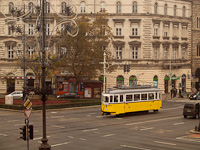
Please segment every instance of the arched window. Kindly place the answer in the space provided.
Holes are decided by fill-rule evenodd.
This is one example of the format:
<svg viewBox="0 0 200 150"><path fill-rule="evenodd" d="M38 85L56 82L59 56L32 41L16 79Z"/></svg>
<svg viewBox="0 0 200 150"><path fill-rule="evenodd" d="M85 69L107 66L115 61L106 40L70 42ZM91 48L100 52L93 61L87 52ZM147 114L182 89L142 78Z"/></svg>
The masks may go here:
<svg viewBox="0 0 200 150"><path fill-rule="evenodd" d="M174 5L174 16L177 16L177 7L178 6Z"/></svg>
<svg viewBox="0 0 200 150"><path fill-rule="evenodd" d="M33 13L34 9L34 6L32 2L29 2L28 4L28 8L29 12Z"/></svg>
<svg viewBox="0 0 200 150"><path fill-rule="evenodd" d="M133 13L137 13L137 2L135 0L133 3L133 7L132 10L133 8Z"/></svg>
<svg viewBox="0 0 200 150"><path fill-rule="evenodd" d="M164 6L164 15L167 15L167 7L168 7L166 3Z"/></svg>
<svg viewBox="0 0 200 150"><path fill-rule="evenodd" d="M184 73L182 76L182 91L185 92L186 92L186 75Z"/></svg>
<svg viewBox="0 0 200 150"><path fill-rule="evenodd" d="M121 13L121 2L119 0L116 5L116 13Z"/></svg>
<svg viewBox="0 0 200 150"><path fill-rule="evenodd" d="M132 86L136 86L137 84L137 77L135 75L131 75L133 76L130 76L129 81L129 85Z"/></svg>
<svg viewBox="0 0 200 150"><path fill-rule="evenodd" d="M153 79L153 85L154 87L158 87L158 76L156 74Z"/></svg>
<svg viewBox="0 0 200 150"><path fill-rule="evenodd" d="M100 4L100 12L105 12L105 2L102 1Z"/></svg>
<svg viewBox="0 0 200 150"><path fill-rule="evenodd" d="M85 13L86 11L86 3L85 2L81 2L80 7L81 5L81 13Z"/></svg>
<svg viewBox="0 0 200 150"><path fill-rule="evenodd" d="M12 13L14 8L14 4L11 2L9 2L9 13Z"/></svg>
<svg viewBox="0 0 200 150"><path fill-rule="evenodd" d="M117 86L121 86L124 85L124 77L120 75L120 76L117 77Z"/></svg>
<svg viewBox="0 0 200 150"><path fill-rule="evenodd" d="M154 14L157 14L158 12L158 5L157 1L154 5Z"/></svg>
<svg viewBox="0 0 200 150"><path fill-rule="evenodd" d="M182 11L182 16L185 17L186 17L186 7L184 5Z"/></svg>
<svg viewBox="0 0 200 150"><path fill-rule="evenodd" d="M62 13L66 13L66 2L62 2L61 5L61 11Z"/></svg>
<svg viewBox="0 0 200 150"><path fill-rule="evenodd" d="M48 2L46 2L46 13L50 13L50 3Z"/></svg>

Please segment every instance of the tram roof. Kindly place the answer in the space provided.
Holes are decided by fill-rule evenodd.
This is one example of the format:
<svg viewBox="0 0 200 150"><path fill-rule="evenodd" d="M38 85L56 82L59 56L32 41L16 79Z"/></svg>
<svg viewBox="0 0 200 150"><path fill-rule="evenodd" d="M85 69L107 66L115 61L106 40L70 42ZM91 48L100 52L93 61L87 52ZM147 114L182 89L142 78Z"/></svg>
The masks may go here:
<svg viewBox="0 0 200 150"><path fill-rule="evenodd" d="M152 88L154 87L150 88L143 88L129 89L119 89L111 90L103 94L112 94L127 93L135 93L150 92L155 92L162 91L158 88Z"/></svg>

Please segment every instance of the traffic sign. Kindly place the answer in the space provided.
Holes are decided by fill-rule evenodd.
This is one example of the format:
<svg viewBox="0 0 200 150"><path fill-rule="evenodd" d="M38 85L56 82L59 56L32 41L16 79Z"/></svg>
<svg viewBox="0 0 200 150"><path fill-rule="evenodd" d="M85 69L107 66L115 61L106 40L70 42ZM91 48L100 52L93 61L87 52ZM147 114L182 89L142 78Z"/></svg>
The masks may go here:
<svg viewBox="0 0 200 150"><path fill-rule="evenodd" d="M27 99L24 104L24 106L28 109L30 109L32 105L31 101L28 99Z"/></svg>
<svg viewBox="0 0 200 150"><path fill-rule="evenodd" d="M27 109L29 110L24 110L25 116L26 114L27 119L29 119L32 111L32 109Z"/></svg>

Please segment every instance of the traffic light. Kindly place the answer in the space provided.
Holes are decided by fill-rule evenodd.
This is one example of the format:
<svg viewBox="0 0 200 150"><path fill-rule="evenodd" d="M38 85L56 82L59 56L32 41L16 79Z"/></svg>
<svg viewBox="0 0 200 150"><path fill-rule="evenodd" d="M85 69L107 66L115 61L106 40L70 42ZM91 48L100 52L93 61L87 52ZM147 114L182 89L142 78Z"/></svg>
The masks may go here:
<svg viewBox="0 0 200 150"><path fill-rule="evenodd" d="M124 65L124 72L128 71L127 70L127 65Z"/></svg>
<svg viewBox="0 0 200 150"><path fill-rule="evenodd" d="M130 72L130 64L128 64L127 67L127 72Z"/></svg>
<svg viewBox="0 0 200 150"><path fill-rule="evenodd" d="M19 133L23 135L19 138L23 138L21 139L26 140L26 126L21 127L23 128L19 128L23 131Z"/></svg>
<svg viewBox="0 0 200 150"><path fill-rule="evenodd" d="M32 141L33 139L33 125L28 125L29 131L29 137Z"/></svg>

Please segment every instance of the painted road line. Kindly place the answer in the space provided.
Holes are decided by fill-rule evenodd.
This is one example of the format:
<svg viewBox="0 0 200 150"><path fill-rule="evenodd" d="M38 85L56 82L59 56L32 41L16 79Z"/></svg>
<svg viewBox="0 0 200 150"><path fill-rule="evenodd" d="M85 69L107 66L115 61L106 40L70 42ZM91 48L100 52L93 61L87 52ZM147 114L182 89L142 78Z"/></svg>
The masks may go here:
<svg viewBox="0 0 200 150"><path fill-rule="evenodd" d="M165 118L152 120L141 122L137 122L125 124L125 125L129 126L130 125L143 124L149 123L152 122L156 122L166 120L170 120L180 118L182 118L182 116L177 116L179 117L175 117Z"/></svg>
<svg viewBox="0 0 200 150"><path fill-rule="evenodd" d="M125 145L119 145L122 147L135 149L144 150L152 150L150 149L149 149L138 147Z"/></svg>
<svg viewBox="0 0 200 150"><path fill-rule="evenodd" d="M24 126L26 124L16 124L13 126Z"/></svg>
<svg viewBox="0 0 200 150"><path fill-rule="evenodd" d="M54 147L64 145L71 143L69 142L66 142L62 143L51 145L51 147Z"/></svg>
<svg viewBox="0 0 200 150"><path fill-rule="evenodd" d="M141 131L155 129L152 127L150 128L146 128L140 129Z"/></svg>
<svg viewBox="0 0 200 150"><path fill-rule="evenodd" d="M193 139L189 139L188 136L181 136L183 137L179 137L175 138L178 140L182 140L196 142L200 142L197 138Z"/></svg>
<svg viewBox="0 0 200 150"><path fill-rule="evenodd" d="M52 116L49 118L63 118L65 116Z"/></svg>
<svg viewBox="0 0 200 150"><path fill-rule="evenodd" d="M156 143L162 144L171 145L175 146L177 144L164 142L158 141L153 141Z"/></svg>
<svg viewBox="0 0 200 150"><path fill-rule="evenodd" d="M6 122L15 122L20 121L22 120L9 120Z"/></svg>
<svg viewBox="0 0 200 150"><path fill-rule="evenodd" d="M67 137L73 139L75 137L71 136L69 136Z"/></svg>
<svg viewBox="0 0 200 150"><path fill-rule="evenodd" d="M37 137L39 138L35 138L32 140L39 140L43 138L41 137ZM47 136L48 139L50 136Z"/></svg>
<svg viewBox="0 0 200 150"><path fill-rule="evenodd" d="M114 135L116 134L109 134L102 136L103 137L109 137Z"/></svg>
<svg viewBox="0 0 200 150"><path fill-rule="evenodd" d="M82 138L79 138L80 140L85 141L87 139Z"/></svg>
<svg viewBox="0 0 200 150"><path fill-rule="evenodd" d="M97 128L93 129L84 130L81 132L85 132L94 131L99 130Z"/></svg>
<svg viewBox="0 0 200 150"><path fill-rule="evenodd" d="M56 114L58 112L51 112L52 114Z"/></svg>
<svg viewBox="0 0 200 150"><path fill-rule="evenodd" d="M8 135L0 133L0 136L8 136Z"/></svg>
<svg viewBox="0 0 200 150"><path fill-rule="evenodd" d="M181 123L176 123L172 125L177 125L184 124L184 122L179 122Z"/></svg>
<svg viewBox="0 0 200 150"><path fill-rule="evenodd" d="M179 106L177 107L165 109L161 109L160 111L165 110L171 110L179 108L182 108L184 106Z"/></svg>
<svg viewBox="0 0 200 150"><path fill-rule="evenodd" d="M59 128L64 129L66 127L54 125L51 125L51 127Z"/></svg>

